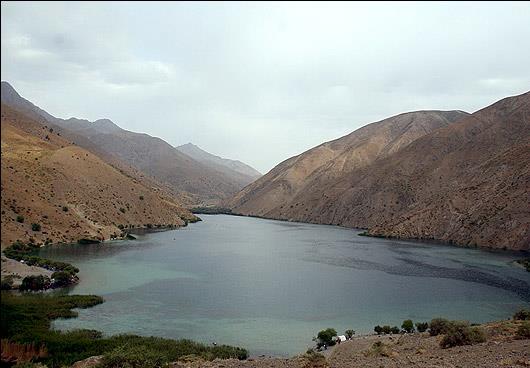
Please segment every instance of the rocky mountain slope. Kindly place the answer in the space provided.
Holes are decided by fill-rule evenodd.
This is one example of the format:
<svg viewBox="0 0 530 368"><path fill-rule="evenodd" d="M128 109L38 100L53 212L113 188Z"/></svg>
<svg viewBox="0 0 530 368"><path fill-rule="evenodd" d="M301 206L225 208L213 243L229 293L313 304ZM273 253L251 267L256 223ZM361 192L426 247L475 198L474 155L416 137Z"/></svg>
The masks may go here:
<svg viewBox="0 0 530 368"><path fill-rule="evenodd" d="M64 137L78 145L105 159L123 167L128 167L143 173L155 181L169 188L171 192L187 205L212 204L233 194L249 183L248 179L221 165L214 166L205 164L177 150L162 139L144 134L127 131L121 128L108 119L101 119L94 122L77 118L64 119L56 118L23 98L6 82L2 82L2 102L36 120L44 120Z"/></svg>
<svg viewBox="0 0 530 368"><path fill-rule="evenodd" d="M37 121L2 103L1 124L1 242L3 248L16 240L40 242L74 242L82 238L107 239L122 234L122 228L147 226L147 224L181 226L195 217L162 190L113 167L94 154L68 141L42 121Z"/></svg>
<svg viewBox="0 0 530 368"><path fill-rule="evenodd" d="M345 137L324 144L286 161L236 195L227 205L236 213L281 219L330 224L369 229L369 234L404 238L433 239L464 245L528 250L530 246L530 119L530 93L502 100L469 116L461 112L420 112L404 114L366 126Z"/></svg>
<svg viewBox="0 0 530 368"><path fill-rule="evenodd" d="M191 143L187 143L187 144L176 147L176 149L198 161L219 171L223 171L229 174L233 177L237 177L238 179L244 186L254 181L263 175L258 171L246 164L240 161L223 158L209 153L203 150L197 146Z"/></svg>

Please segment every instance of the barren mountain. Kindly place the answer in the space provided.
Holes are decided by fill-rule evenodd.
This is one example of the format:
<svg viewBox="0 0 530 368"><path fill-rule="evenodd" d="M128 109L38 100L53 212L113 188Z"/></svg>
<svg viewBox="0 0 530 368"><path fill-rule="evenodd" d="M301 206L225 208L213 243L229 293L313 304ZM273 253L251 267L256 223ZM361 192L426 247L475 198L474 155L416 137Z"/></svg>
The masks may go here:
<svg viewBox="0 0 530 368"><path fill-rule="evenodd" d="M7 106L2 103L1 128L1 240L2 248L17 239L25 241L32 239L37 243L52 242L70 242L85 238L107 239L121 234L122 228L147 226L147 224L180 226L194 217L160 189L152 187L108 164L92 153L69 142L47 125Z"/></svg>
<svg viewBox="0 0 530 368"><path fill-rule="evenodd" d="M197 146L191 143L186 144L176 147L176 149L207 166L219 171L223 171L233 177L238 179L242 186L246 186L263 175L258 171L240 161L223 158L209 153L203 150Z"/></svg>
<svg viewBox="0 0 530 368"><path fill-rule="evenodd" d="M530 136L530 92L522 95L502 100L469 116L456 111L443 123L429 123L436 112L408 113L372 124L338 140L324 144L280 164L269 173L236 195L229 205L235 213L296 221L331 224L368 229L372 235L441 240L462 245L529 250L530 246ZM404 124L403 119L410 120L412 124ZM411 127L416 134L408 133Z"/></svg>
<svg viewBox="0 0 530 368"><path fill-rule="evenodd" d="M144 134L127 131L121 128L108 119L101 119L94 122L77 118L63 119L54 117L23 98L6 82L2 82L2 102L38 121L43 119L61 133L63 137L116 165L124 167L129 166L146 174L156 181L167 187L177 196L188 205L207 204L215 203L235 193L248 183L248 179L244 178L223 166L217 166L207 165L177 150L162 139Z"/></svg>

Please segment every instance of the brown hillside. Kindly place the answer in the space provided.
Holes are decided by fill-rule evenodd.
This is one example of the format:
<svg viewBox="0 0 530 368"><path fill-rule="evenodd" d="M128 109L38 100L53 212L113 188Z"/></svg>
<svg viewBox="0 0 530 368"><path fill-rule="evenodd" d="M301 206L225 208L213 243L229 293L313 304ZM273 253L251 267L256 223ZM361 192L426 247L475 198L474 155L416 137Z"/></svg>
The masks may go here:
<svg viewBox="0 0 530 368"><path fill-rule="evenodd" d="M237 213L300 221L341 225L350 227L369 228L369 234L404 238L433 239L464 245L530 250L530 125L530 92L523 95L505 99L457 122L418 137L409 144L378 157L371 163L343 173L330 169L338 165L335 157L324 169L320 168L316 179L296 190L285 181L260 182L261 186L251 186L242 191L231 204ZM270 205L259 193L281 193L282 200ZM289 171L279 166L273 170L276 177L285 176ZM299 161L299 156L287 161L291 163ZM287 195L285 190L278 190L283 187L292 191Z"/></svg>
<svg viewBox="0 0 530 368"><path fill-rule="evenodd" d="M2 104L1 129L1 179L2 201L1 206L2 248L17 239L28 241L32 238L36 243L76 241L81 238L94 238L107 239L122 232L117 225L143 226L147 224L184 225L184 219L192 219L192 215L159 189L150 187L104 162L97 156L69 142L48 127ZM32 231L31 223L41 224L41 231ZM17 222L17 216L23 216L23 222Z"/></svg>
<svg viewBox="0 0 530 368"><path fill-rule="evenodd" d="M114 166L126 171L136 171L133 176L137 176L141 171L144 176L158 185L164 187L184 204L190 206L208 204L213 204L236 193L252 180L248 175L244 175L225 165L213 165L204 163L185 154L173 147L162 139L145 134L128 131L121 128L108 119L102 119L91 122L87 120L74 118L66 119L56 118L19 95L9 83L1 82L2 102L33 119L37 121L44 121L68 140L100 157Z"/></svg>
<svg viewBox="0 0 530 368"><path fill-rule="evenodd" d="M377 159L388 156L418 138L441 127L444 127L468 114L458 111L420 111L395 116L363 127L346 136L323 144L285 161L274 168L267 174L243 190L227 203L238 213L270 217L285 218L286 210L293 207L293 211L288 211L289 216L301 203L292 201L298 194L302 195L312 188L316 190L323 189L353 171L371 164Z"/></svg>

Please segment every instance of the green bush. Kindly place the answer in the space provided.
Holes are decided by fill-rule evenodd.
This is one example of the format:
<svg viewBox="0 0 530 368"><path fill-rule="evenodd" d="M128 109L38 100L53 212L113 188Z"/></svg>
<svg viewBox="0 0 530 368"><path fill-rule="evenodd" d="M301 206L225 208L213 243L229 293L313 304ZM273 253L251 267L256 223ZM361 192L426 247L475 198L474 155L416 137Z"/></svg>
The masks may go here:
<svg viewBox="0 0 530 368"><path fill-rule="evenodd" d="M393 326L390 331L393 334L398 334L400 333L400 329L396 326Z"/></svg>
<svg viewBox="0 0 530 368"><path fill-rule="evenodd" d="M431 320L430 327L430 331L429 331L431 336L436 336L440 334L445 334L448 330L451 324L451 322L446 319L442 318L436 318Z"/></svg>
<svg viewBox="0 0 530 368"><path fill-rule="evenodd" d="M322 330L317 334L317 338L320 346L324 345L325 344L329 346L331 346L335 344L333 338L337 336L337 333L335 329L331 328L327 328L326 330Z"/></svg>
<svg viewBox="0 0 530 368"><path fill-rule="evenodd" d="M47 276L39 275L35 276L31 275L24 278L19 288L19 290L24 291L34 291L43 290L49 288L50 284L50 280Z"/></svg>
<svg viewBox="0 0 530 368"><path fill-rule="evenodd" d="M520 339L529 339L530 337L530 322L526 321L519 326L516 332L516 337Z"/></svg>
<svg viewBox="0 0 530 368"><path fill-rule="evenodd" d="M516 320L530 320L530 310L526 309L520 309L520 310L516 312L513 316L513 319Z"/></svg>
<svg viewBox="0 0 530 368"><path fill-rule="evenodd" d="M415 324L418 332L426 332L429 327L429 323L425 322L419 322Z"/></svg>
<svg viewBox="0 0 530 368"><path fill-rule="evenodd" d="M443 337L439 345L443 348L447 348L456 346L469 345L486 341L486 337L484 332L481 328L477 327L470 327L467 322L452 322L448 330Z"/></svg>
<svg viewBox="0 0 530 368"><path fill-rule="evenodd" d="M24 222L24 216L21 215L17 215L16 220L17 222L22 223Z"/></svg>
<svg viewBox="0 0 530 368"><path fill-rule="evenodd" d="M349 339L350 339L355 335L355 331L353 329L349 329L345 331L345 336Z"/></svg>
<svg viewBox="0 0 530 368"><path fill-rule="evenodd" d="M41 225L37 223L32 223L31 226L32 231L37 231L35 232L41 231Z"/></svg>
<svg viewBox="0 0 530 368"><path fill-rule="evenodd" d="M381 335L383 332L383 328L379 325L378 325L374 327L374 331L378 334L376 335Z"/></svg>
<svg viewBox="0 0 530 368"><path fill-rule="evenodd" d="M51 277L54 281L53 286L60 287L69 285L71 281L71 274L63 271L57 271L53 273Z"/></svg>
<svg viewBox="0 0 530 368"><path fill-rule="evenodd" d="M404 320L401 327L405 332L410 333L414 331L414 325L412 320L408 319L409 320Z"/></svg>

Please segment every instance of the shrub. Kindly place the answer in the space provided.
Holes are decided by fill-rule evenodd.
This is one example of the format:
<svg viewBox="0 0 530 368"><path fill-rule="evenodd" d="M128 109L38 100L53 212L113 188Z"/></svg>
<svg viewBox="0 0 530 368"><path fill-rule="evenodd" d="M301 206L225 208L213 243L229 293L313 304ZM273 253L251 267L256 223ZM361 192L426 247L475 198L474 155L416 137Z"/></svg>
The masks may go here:
<svg viewBox="0 0 530 368"><path fill-rule="evenodd" d="M28 276L23 279L21 284L19 288L22 291L32 291L43 290L49 287L50 283L49 277L41 275L36 275L38 276Z"/></svg>
<svg viewBox="0 0 530 368"><path fill-rule="evenodd" d="M381 335L383 332L383 330L381 326L379 325L378 325L374 327L374 331L378 334L376 335Z"/></svg>
<svg viewBox="0 0 530 368"><path fill-rule="evenodd" d="M426 322L420 322L416 323L416 328L418 332L424 332L429 328L429 324Z"/></svg>
<svg viewBox="0 0 530 368"><path fill-rule="evenodd" d="M397 326L393 326L390 331L390 333L395 334L399 334L400 332L400 330Z"/></svg>
<svg viewBox="0 0 530 368"><path fill-rule="evenodd" d="M125 213L126 212L125 208L122 207L118 210L122 213Z"/></svg>
<svg viewBox="0 0 530 368"><path fill-rule="evenodd" d="M353 329L349 329L345 331L345 336L349 339L350 339L355 335L355 331Z"/></svg>
<svg viewBox="0 0 530 368"><path fill-rule="evenodd" d="M486 341L486 337L484 332L481 328L477 327L471 327L465 322L451 322L449 329L441 340L440 345L443 348L447 348L456 346L469 345Z"/></svg>
<svg viewBox="0 0 530 368"><path fill-rule="evenodd" d="M63 271L57 271L52 274L51 278L54 279L54 286L60 287L63 286L70 284L70 280L71 274Z"/></svg>
<svg viewBox="0 0 530 368"><path fill-rule="evenodd" d="M513 316L513 319L516 320L530 320L530 310L526 309L520 309L520 310L516 312Z"/></svg>
<svg viewBox="0 0 530 368"><path fill-rule="evenodd" d="M31 226L32 231L41 231L41 225L37 223L32 223Z"/></svg>
<svg viewBox="0 0 530 368"><path fill-rule="evenodd" d="M432 336L436 336L440 334L445 334L448 330L449 327L451 323L447 319L441 318L436 318L431 320L430 327L430 335Z"/></svg>
<svg viewBox="0 0 530 368"><path fill-rule="evenodd" d="M62 209L62 211L67 212L68 212L68 207L67 206L63 206Z"/></svg>
<svg viewBox="0 0 530 368"><path fill-rule="evenodd" d="M2 277L0 284L0 289L3 290L11 290L13 286L13 277L11 276L4 276L6 277Z"/></svg>
<svg viewBox="0 0 530 368"><path fill-rule="evenodd" d="M24 221L24 216L20 215L19 214L16 218L16 221L20 223L23 223Z"/></svg>
<svg viewBox="0 0 530 368"><path fill-rule="evenodd" d="M412 320L408 319L409 320L404 320L401 327L405 332L410 333L414 331L414 325Z"/></svg>
<svg viewBox="0 0 530 368"><path fill-rule="evenodd" d="M144 200L144 196L142 195L140 195L139 198L140 200Z"/></svg>
<svg viewBox="0 0 530 368"><path fill-rule="evenodd" d="M388 325L384 325L382 328L382 333L385 334L390 334L392 330L392 328Z"/></svg>
<svg viewBox="0 0 530 368"><path fill-rule="evenodd" d="M516 332L516 337L519 339L529 339L530 337L530 322L526 321L519 326Z"/></svg>
<svg viewBox="0 0 530 368"><path fill-rule="evenodd" d="M321 346L325 344L329 346L331 346L335 343L333 339L337 334L336 330L332 328L329 328L325 330L322 330L318 333L317 337Z"/></svg>

